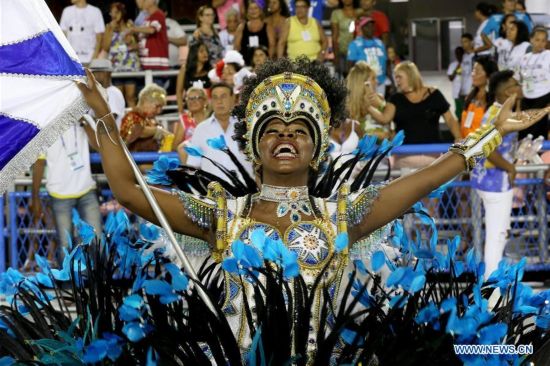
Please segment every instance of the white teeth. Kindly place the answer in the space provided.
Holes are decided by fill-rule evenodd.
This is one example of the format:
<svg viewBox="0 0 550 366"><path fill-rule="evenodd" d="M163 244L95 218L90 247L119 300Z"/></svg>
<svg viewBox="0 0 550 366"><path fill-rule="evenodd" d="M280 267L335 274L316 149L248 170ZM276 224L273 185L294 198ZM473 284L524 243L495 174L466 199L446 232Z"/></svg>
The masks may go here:
<svg viewBox="0 0 550 366"><path fill-rule="evenodd" d="M280 154L283 149L287 149L290 151L286 151L282 154L292 154L293 156L296 155L296 151L295 147L291 144L284 143L279 145L278 145L274 151L274 155L280 155Z"/></svg>
<svg viewBox="0 0 550 366"><path fill-rule="evenodd" d="M292 153L290 153L284 152L286 153L281 153L274 155L278 158L292 158L296 157L296 154Z"/></svg>

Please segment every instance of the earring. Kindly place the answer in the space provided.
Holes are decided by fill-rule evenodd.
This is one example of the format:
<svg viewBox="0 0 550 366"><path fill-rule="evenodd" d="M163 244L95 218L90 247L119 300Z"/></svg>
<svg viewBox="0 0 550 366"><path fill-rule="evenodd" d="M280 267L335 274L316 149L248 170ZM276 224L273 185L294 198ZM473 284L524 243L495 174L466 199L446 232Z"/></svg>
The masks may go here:
<svg viewBox="0 0 550 366"><path fill-rule="evenodd" d="M312 160L309 165L310 165L311 168L315 171L319 170L318 169L318 162L313 160Z"/></svg>

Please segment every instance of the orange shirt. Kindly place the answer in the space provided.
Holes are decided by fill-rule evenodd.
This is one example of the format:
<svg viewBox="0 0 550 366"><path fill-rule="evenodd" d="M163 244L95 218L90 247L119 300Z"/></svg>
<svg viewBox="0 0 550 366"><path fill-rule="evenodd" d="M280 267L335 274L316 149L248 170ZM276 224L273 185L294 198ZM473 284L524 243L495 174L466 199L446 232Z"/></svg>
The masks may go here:
<svg viewBox="0 0 550 366"><path fill-rule="evenodd" d="M468 106L462 113L460 124L461 136L464 138L471 132L479 128L485 112L485 108L483 106L479 106L475 103L471 102Z"/></svg>

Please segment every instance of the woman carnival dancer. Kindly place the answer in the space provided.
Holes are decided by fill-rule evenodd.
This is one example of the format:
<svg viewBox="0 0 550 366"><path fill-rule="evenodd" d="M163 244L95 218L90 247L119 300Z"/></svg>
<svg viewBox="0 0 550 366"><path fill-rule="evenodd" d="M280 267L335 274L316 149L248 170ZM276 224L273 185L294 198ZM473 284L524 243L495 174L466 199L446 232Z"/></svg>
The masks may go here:
<svg viewBox="0 0 550 366"><path fill-rule="evenodd" d="M357 258L368 259L372 244L384 236L384 227L425 196L466 169L472 169L477 159L488 155L500 143L503 135L527 127L544 116L548 109L511 116L512 97L504 104L495 124L477 130L429 166L385 185L364 187L356 182L335 187L321 170L329 152L329 130L345 119L345 88L342 82L330 76L328 69L319 63L300 58L294 62L284 59L266 63L255 76L247 79L241 93L240 104L233 110L238 119L235 138L254 165L257 176L246 184L252 189L242 197L232 198L230 184L210 183L208 197L183 192L154 190L154 194L175 232L205 241L204 252L218 262L230 256L237 239L250 249L250 238L259 232L280 243L295 254L306 286L310 288L322 272L324 277L312 304L307 349L308 358L315 354L315 340L317 332L324 332L326 324L320 324L319 305L322 293L326 291L332 299L332 309L338 309L341 287L353 270L352 259ZM98 120L97 128L103 167L115 196L124 206L153 223L159 224L141 189L136 186L134 175L121 147L112 143L111 138L120 141L116 127L108 106L95 85L93 75L88 71L88 85L78 85L86 100L97 116L105 116ZM248 326L255 318L253 285L226 271L223 310L244 355L252 341ZM350 246L337 252L335 240L341 234L346 235ZM330 258L334 258L327 270L321 271ZM326 186L320 189L319 182Z"/></svg>

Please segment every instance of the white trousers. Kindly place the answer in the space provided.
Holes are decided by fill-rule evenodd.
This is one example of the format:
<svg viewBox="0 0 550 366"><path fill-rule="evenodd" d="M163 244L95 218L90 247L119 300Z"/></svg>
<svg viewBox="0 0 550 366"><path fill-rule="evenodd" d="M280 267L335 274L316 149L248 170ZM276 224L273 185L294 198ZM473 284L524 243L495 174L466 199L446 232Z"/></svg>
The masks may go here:
<svg viewBox="0 0 550 366"><path fill-rule="evenodd" d="M502 192L491 192L476 190L483 202L485 210L485 232L484 259L486 267L485 274L485 278L488 278L493 271L498 268L498 264L502 259L507 237L507 232L510 227L511 217L511 212L513 200L513 190Z"/></svg>

